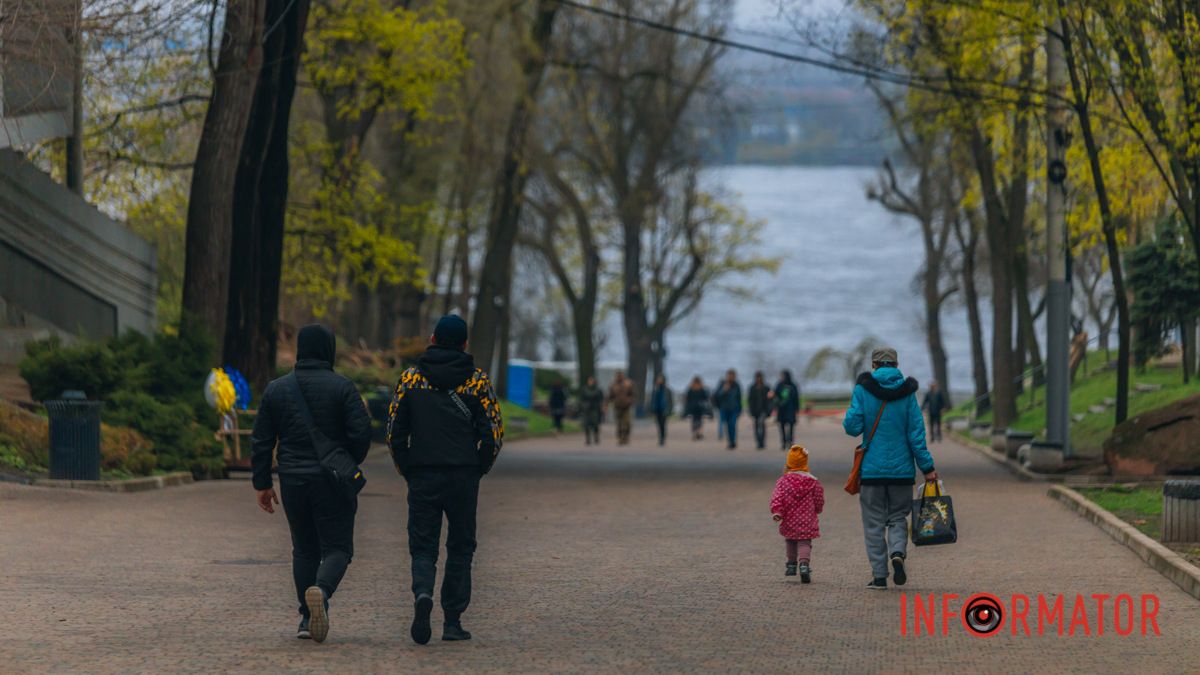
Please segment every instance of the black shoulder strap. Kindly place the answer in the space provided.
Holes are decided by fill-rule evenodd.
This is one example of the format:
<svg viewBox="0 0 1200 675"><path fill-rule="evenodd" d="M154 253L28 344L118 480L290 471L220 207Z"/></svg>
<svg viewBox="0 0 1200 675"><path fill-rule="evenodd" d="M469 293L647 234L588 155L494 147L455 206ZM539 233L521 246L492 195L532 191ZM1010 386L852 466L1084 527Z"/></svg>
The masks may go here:
<svg viewBox="0 0 1200 675"><path fill-rule="evenodd" d="M302 420L310 432L316 428L312 416L295 371L289 375L293 388L296 401L300 414Z"/></svg>

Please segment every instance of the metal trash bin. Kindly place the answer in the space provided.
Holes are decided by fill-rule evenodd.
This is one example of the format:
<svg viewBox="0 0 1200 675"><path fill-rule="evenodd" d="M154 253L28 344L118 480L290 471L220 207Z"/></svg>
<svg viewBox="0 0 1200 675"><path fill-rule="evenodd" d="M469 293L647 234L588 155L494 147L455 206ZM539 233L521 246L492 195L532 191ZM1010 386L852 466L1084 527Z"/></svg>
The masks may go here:
<svg viewBox="0 0 1200 675"><path fill-rule="evenodd" d="M104 402L87 400L83 392L75 391L64 391L61 399L43 402L49 414L49 426L50 446L49 453L50 475L51 479L78 480L100 480L101 442L100 411Z"/></svg>

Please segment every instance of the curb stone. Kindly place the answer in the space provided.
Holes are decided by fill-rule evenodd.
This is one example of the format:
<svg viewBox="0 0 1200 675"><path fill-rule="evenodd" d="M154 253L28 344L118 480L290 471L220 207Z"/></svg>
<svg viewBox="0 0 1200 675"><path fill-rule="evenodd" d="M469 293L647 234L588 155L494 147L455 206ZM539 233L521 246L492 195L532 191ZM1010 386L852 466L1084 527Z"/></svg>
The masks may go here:
<svg viewBox="0 0 1200 675"><path fill-rule="evenodd" d="M107 492L124 493L131 493L162 489L169 487L190 484L194 481L190 472L174 472L168 474L123 480L70 480L37 478L30 481L31 485L38 487L65 489L74 489Z"/></svg>
<svg viewBox="0 0 1200 675"><path fill-rule="evenodd" d="M1115 540L1125 545L1150 566L1196 599L1200 601L1200 568L1193 565L1176 553L1072 489L1062 485L1053 485L1049 489L1047 494L1090 521Z"/></svg>

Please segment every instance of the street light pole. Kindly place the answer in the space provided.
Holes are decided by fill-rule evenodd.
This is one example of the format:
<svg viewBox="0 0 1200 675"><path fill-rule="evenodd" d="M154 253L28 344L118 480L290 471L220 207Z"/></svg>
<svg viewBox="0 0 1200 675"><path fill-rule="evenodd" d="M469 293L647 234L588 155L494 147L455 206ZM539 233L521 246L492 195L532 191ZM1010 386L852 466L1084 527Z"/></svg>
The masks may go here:
<svg viewBox="0 0 1200 675"><path fill-rule="evenodd" d="M1047 304L1047 443L1061 445L1064 457L1071 457L1069 431L1069 352L1070 288L1067 278L1067 252L1065 210L1067 182L1066 150L1070 141L1069 110L1066 103L1067 81L1064 22L1060 17L1053 22L1046 41L1048 86L1047 107L1047 188L1046 211L1048 269Z"/></svg>

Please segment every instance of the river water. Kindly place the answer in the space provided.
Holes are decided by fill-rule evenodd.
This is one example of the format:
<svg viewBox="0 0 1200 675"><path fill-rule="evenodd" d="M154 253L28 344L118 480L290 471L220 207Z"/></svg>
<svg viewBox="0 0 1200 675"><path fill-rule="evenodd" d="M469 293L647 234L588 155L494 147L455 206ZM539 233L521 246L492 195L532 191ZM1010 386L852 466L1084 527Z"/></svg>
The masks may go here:
<svg viewBox="0 0 1200 675"><path fill-rule="evenodd" d="M933 377L923 326L923 303L914 279L923 261L923 248L917 223L894 216L865 198L865 186L876 173L870 168L736 166L710 169L707 179L736 194L751 218L764 221L760 252L782 259L777 274L762 272L729 281L754 293L750 300L714 290L705 297L695 312L667 333L667 375L675 389L698 373L710 385L726 368L736 368L745 386L755 369L767 370L769 381L783 367L802 377L810 357L825 345L847 351L871 335L898 350L903 372L925 383ZM949 356L950 388L961 397L972 390L969 333L965 308L956 298L943 310L943 338ZM849 392L852 382L844 373L830 372L822 378L801 383L807 392L833 394ZM604 324L609 336L601 355L604 360L624 359L624 338L616 312Z"/></svg>

